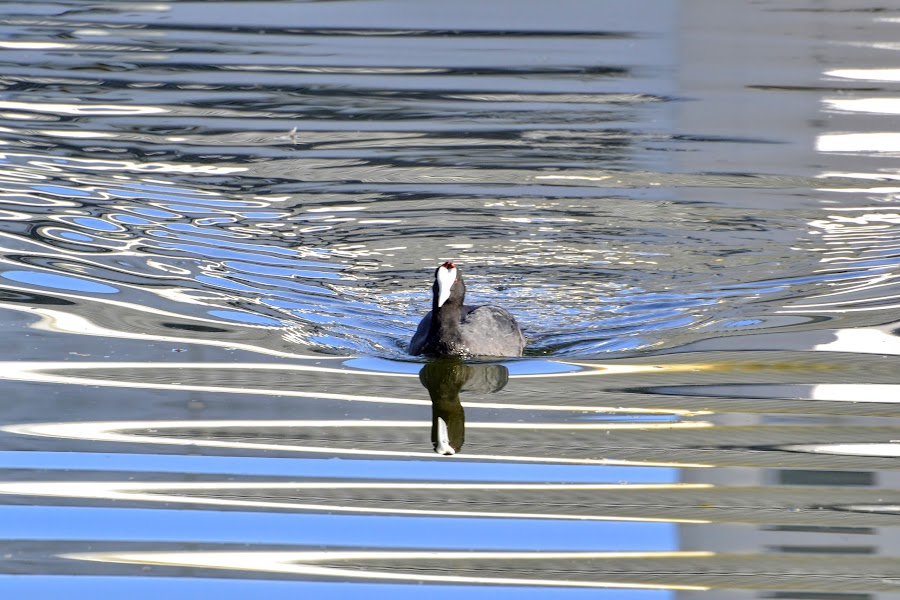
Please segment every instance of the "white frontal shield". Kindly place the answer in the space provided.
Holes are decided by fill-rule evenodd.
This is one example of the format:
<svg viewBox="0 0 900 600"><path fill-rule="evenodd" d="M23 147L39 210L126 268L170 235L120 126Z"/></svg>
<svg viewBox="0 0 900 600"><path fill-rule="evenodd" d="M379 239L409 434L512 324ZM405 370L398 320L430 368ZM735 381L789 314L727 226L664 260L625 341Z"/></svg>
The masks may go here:
<svg viewBox="0 0 900 600"><path fill-rule="evenodd" d="M455 283L457 274L456 268L448 269L442 266L437 269L438 297L438 301L437 306L440 307L444 304L451 294L451 286Z"/></svg>

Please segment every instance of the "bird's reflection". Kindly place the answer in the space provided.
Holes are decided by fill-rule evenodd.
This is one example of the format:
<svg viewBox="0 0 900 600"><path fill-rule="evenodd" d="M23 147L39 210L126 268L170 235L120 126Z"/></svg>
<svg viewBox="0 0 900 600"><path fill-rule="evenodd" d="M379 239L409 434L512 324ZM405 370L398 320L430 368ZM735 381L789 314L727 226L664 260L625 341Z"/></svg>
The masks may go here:
<svg viewBox="0 0 900 600"><path fill-rule="evenodd" d="M491 393L499 391L507 384L509 376L508 368L501 365L466 365L460 359L450 358L427 363L420 371L419 377L422 384L428 390L432 403L432 420L431 437L435 452L442 455L453 455L460 451L464 442L465 432L465 413L459 395L462 390L479 393Z"/></svg>

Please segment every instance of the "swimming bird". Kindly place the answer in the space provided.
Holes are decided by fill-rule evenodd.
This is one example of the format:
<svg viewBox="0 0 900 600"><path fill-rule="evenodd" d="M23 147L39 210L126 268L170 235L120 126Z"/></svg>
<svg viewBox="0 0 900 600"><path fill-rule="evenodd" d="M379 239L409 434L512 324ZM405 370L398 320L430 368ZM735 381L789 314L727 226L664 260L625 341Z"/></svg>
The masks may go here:
<svg viewBox="0 0 900 600"><path fill-rule="evenodd" d="M456 356L521 356L525 345L525 338L515 318L505 309L492 305L470 306L464 305L465 287L460 269L453 263L448 261L439 266L435 272L432 309L421 321L411 341L409 351L411 355L428 355L441 357Z"/></svg>

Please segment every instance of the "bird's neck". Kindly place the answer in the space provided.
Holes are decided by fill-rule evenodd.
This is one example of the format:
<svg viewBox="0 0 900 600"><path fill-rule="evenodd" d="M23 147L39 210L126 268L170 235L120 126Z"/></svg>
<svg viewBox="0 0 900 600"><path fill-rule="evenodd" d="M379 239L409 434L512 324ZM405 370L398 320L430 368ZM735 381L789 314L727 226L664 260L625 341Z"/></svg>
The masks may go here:
<svg viewBox="0 0 900 600"><path fill-rule="evenodd" d="M433 307L431 321L431 330L434 338L444 343L454 347L456 351L461 344L460 324L463 306L461 301L453 301L456 299L451 299L444 303L441 307L437 307L435 302Z"/></svg>
<svg viewBox="0 0 900 600"><path fill-rule="evenodd" d="M454 299L449 299L440 307L437 306L437 302L434 302L432 313L432 324L436 326L440 329L451 331L459 329L462 310L462 302Z"/></svg>

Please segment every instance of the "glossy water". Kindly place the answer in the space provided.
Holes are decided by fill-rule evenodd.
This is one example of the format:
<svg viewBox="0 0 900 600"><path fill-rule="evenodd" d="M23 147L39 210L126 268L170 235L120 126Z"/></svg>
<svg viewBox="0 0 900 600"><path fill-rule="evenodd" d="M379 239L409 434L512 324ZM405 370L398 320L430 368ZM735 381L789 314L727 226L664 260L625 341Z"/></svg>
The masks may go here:
<svg viewBox="0 0 900 600"><path fill-rule="evenodd" d="M814 2L432 2L336 2L5 3L0 22L0 294L2 421L0 432L0 585L5 597L396 598L900 598L898 371L900 224L896 7ZM518 316L530 340L526 358L497 363L412 360L406 342L428 305L431 272L448 258L464 267L471 301L502 304Z"/></svg>

